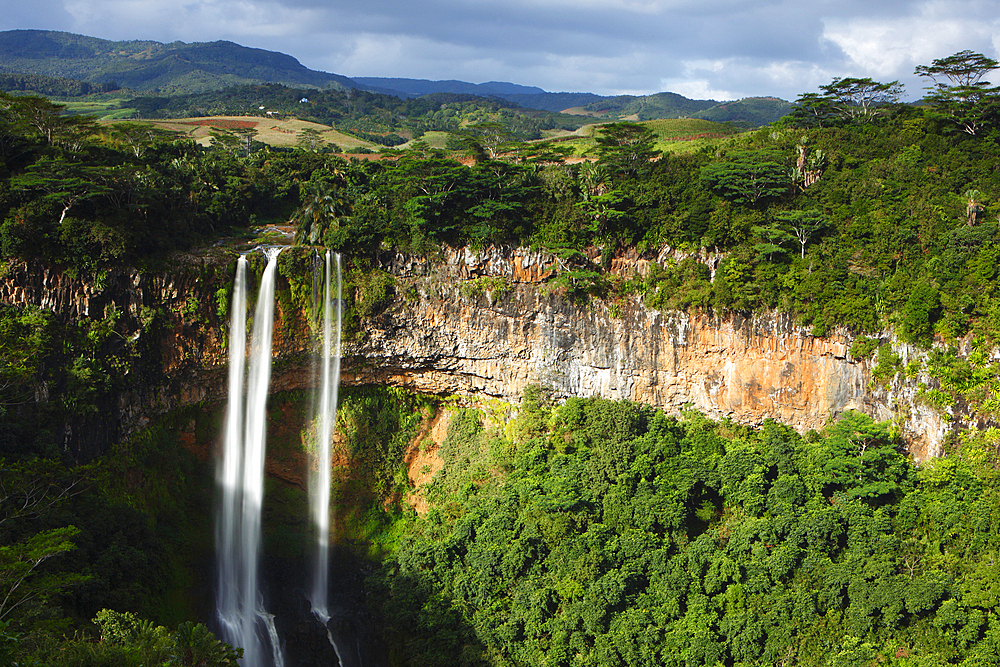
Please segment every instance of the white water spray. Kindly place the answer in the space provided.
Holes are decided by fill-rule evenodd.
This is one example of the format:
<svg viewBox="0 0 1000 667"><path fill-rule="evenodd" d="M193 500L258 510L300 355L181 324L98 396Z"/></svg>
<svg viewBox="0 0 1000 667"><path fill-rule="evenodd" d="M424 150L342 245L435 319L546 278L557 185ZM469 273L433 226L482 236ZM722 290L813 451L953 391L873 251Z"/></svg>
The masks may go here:
<svg viewBox="0 0 1000 667"><path fill-rule="evenodd" d="M339 254L332 255L327 250L324 265L322 367L320 384L321 392L317 407L316 429L314 453L314 472L310 480L310 504L312 520L316 534L316 547L311 597L312 611L325 626L330 618L327 601L329 560L330 516L331 452L333 430L335 425L340 376L342 299L341 259ZM335 264L336 286L335 307L331 287L331 276Z"/></svg>
<svg viewBox="0 0 1000 667"><path fill-rule="evenodd" d="M266 667L266 657L263 636L271 646L271 665L282 667L284 662L272 617L264 608L258 578L261 542L261 520L266 440L266 403L271 371L271 352L273 331L275 274L280 248L270 248L266 251L268 262L262 277L255 313L245 399L244 394L244 372L246 341L246 259L242 256L237 263L230 329L229 399L223 456L219 471L219 481L222 491L216 536L218 569L218 616L226 642L244 649L243 667Z"/></svg>

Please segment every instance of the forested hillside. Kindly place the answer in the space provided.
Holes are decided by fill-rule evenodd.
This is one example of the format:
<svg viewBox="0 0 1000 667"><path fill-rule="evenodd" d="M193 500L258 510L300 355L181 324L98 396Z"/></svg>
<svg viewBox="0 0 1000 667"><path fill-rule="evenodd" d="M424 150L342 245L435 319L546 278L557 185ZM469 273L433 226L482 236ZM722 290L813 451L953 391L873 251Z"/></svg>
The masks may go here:
<svg viewBox="0 0 1000 667"><path fill-rule="evenodd" d="M980 436L971 437L950 457L917 470L898 452L890 432L861 414L848 414L824 432L801 435L771 422L757 430L710 422L693 413L678 421L650 408L623 402L571 399L558 408L546 403L543 392L526 394L518 419L507 429L484 429L481 413L456 412L440 451L445 466L425 491L431 510L397 518L407 529L375 579L390 638L401 664L447 665L838 665L992 664L997 654L996 535L998 518L996 470Z"/></svg>
<svg viewBox="0 0 1000 667"><path fill-rule="evenodd" d="M245 47L231 42L192 43L175 42L167 44L146 40L112 41L55 31L27 30L0 31L0 72L80 79L99 86L112 82L134 90L153 91L165 94L212 90L240 84L273 82L320 88L356 87L347 77L307 69L293 57L280 53Z"/></svg>
<svg viewBox="0 0 1000 667"><path fill-rule="evenodd" d="M398 251L434 257L441 247L513 244L546 249L560 259L547 288L580 307L639 294L651 308L721 314L779 311L821 337L836 329L853 335L852 358L871 360L873 382L928 375L920 398L944 415L958 402L979 416L980 427L954 437L947 456L918 469L907 460L895 426L851 412L821 431L801 435L772 422L755 429L688 414L679 420L638 404L576 399L552 406L542 387L528 391L516 420L457 409L449 399L373 389L347 397L340 427L354 477L344 481L342 529L374 560L367 583L384 628L390 664L595 665L707 664L974 665L997 663L997 446L1000 229L999 92L983 80L998 63L965 51L921 70L937 84L923 106L899 105L899 84L840 78L799 99L790 118L695 150L659 152L649 123L612 123L599 128L593 160L568 164L558 142L535 142L488 118L469 124L462 144L448 151L423 144L376 161L349 160L321 151L304 135L299 149L271 150L237 127L205 147L138 124L99 124L41 98L0 95L0 254L4 260L41 262L102 286L110 267L130 265L145 273L171 266L171 253L242 236L266 223L293 223L299 242L341 251L350 274L344 303L354 336L394 287L391 277L372 268L377 252ZM114 309L76 320L46 311L6 306L0 316L0 664L140 664L150 645L167 664L232 664L236 656L193 622L196 603L169 594L197 580L194 557L211 537L203 505L212 485L209 467L180 445L183 431L210 442L220 423L205 410L172 414L127 441L93 452L64 446L73 429L102 434L101 417L123 390L155 370L158 352L126 334ZM402 500L411 489L401 457L429 412L454 412L439 454L445 465L422 490L427 503L419 515ZM372 108L371 133L381 132L379 98L361 95L326 107L359 120ZM653 263L644 275L612 276L607 270L615 256L632 249ZM890 340L925 348L927 361L903 365ZM204 308L226 311L228 294L221 289L213 304L185 303L195 328ZM452 116L411 99L412 113L447 124ZM153 331L164 313L145 305L132 314ZM100 643L72 633L94 617L103 632ZM295 505L292 486L278 490L283 504ZM97 615L103 607L140 616Z"/></svg>

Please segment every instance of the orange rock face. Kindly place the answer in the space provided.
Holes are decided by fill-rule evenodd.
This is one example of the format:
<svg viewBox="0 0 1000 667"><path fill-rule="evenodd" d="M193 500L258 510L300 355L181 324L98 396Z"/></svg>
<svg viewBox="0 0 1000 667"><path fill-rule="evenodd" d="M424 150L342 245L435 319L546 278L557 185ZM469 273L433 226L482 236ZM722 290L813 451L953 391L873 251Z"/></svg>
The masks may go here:
<svg viewBox="0 0 1000 667"><path fill-rule="evenodd" d="M539 384L552 389L556 397L591 396L632 400L657 406L675 414L689 406L715 419L728 418L743 424L759 424L770 418L802 430L817 429L847 410L860 410L880 420L896 420L916 460L940 455L943 441L955 423L916 402L916 384L888 389L872 386L867 362L849 358L851 340L845 331L818 338L780 314L716 317L650 310L636 297L617 304L613 313L603 301L576 307L547 288L543 281L556 270L557 259L525 250L491 248L477 254L467 249L446 253L433 270L411 258L398 257L383 266L418 287L420 299L399 299L365 328L364 340L345 349L344 384L387 383L425 392L491 397L517 403L526 385ZM667 261L670 256L650 259L637 256L614 257L609 271L626 277L646 271L651 261ZM460 285L484 276L500 276L509 281L508 290L499 295L488 292L470 296ZM711 254L699 258L714 270L720 258Z"/></svg>
<svg viewBox="0 0 1000 667"><path fill-rule="evenodd" d="M399 301L367 330L367 340L346 350L344 383L386 382L434 393L478 394L516 402L527 384L540 384L551 388L557 397L592 396L639 401L677 412L688 405L714 418L728 417L742 423L759 423L770 417L802 429L821 428L829 417L851 409L865 410L866 395L862 367L847 358L848 341L842 337L814 338L778 316L718 319L648 310L637 299L625 303L619 318L611 317L603 303L578 308L533 286L520 285L491 305L486 297L464 298L457 289L448 289L414 303Z"/></svg>
<svg viewBox="0 0 1000 667"><path fill-rule="evenodd" d="M560 270L559 258L528 250L493 247L477 253L469 249L445 250L434 261L400 255L385 258L381 267L397 276L396 296L384 310L361 324L358 338L344 347L342 384L386 383L428 393L465 395L475 400L494 398L517 403L528 384L546 385L557 397L592 396L639 401L676 413L689 406L710 416L753 425L772 418L803 431L819 428L846 410L861 410L880 420L896 419L918 461L940 453L943 440L957 423L923 407L915 400L916 386L872 387L866 362L849 358L850 338L843 332L819 339L781 314L713 317L647 309L637 296L610 306L598 299L579 307L551 290L545 281ZM226 400L226 323L220 322L215 302L229 278L223 262L211 280L206 265L178 266L156 277L122 269L100 287L44 267L12 265L0 283L0 302L38 305L66 317L100 319L112 307L124 314L119 325L123 337L155 336L162 376L149 385L131 387L118 398L121 436L141 428L157 415L185 404ZM271 392L308 388L313 381L310 352L316 345L301 313L287 312L278 304ZM648 270L650 264L676 258L627 256L613 258L609 271L627 277ZM142 318L152 311L160 313L157 327L146 329ZM711 254L699 258L714 270L720 258Z"/></svg>

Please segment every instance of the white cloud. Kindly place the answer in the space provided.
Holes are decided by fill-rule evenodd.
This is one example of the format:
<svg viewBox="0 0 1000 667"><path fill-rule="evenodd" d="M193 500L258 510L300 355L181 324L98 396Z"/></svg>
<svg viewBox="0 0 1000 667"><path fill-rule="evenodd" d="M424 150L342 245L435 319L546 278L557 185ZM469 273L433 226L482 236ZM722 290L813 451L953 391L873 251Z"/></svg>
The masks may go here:
<svg viewBox="0 0 1000 667"><path fill-rule="evenodd" d="M825 19L822 38L839 47L847 58L848 71L839 72L837 76L859 76L886 80L899 79L911 85L910 95L915 97L922 84L912 73L916 65L926 64L965 49L991 51L996 52L1000 21L997 17L994 5L973 0L961 2L934 2L916 3L912 14L905 16L876 18L857 16Z"/></svg>
<svg viewBox="0 0 1000 667"><path fill-rule="evenodd" d="M720 101L729 101L741 96L728 90L722 90L714 87L714 84L706 80L687 80L674 82L666 81L661 87L666 91L673 92L682 95L691 99L708 99Z"/></svg>

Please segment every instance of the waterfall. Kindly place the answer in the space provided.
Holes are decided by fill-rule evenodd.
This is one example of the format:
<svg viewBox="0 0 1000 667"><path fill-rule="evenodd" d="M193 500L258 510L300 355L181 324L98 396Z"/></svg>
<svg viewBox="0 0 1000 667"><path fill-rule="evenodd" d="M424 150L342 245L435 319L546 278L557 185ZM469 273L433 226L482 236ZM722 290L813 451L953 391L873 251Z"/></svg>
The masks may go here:
<svg viewBox="0 0 1000 667"><path fill-rule="evenodd" d="M238 260L232 299L230 306L228 400L223 455L219 470L219 484L221 488L221 503L218 510L216 536L218 578L217 587L217 604L219 619L230 642L242 646L235 637L238 630L238 610L241 604L236 584L242 563L236 543L239 529L237 510L241 497L243 417L243 394L246 336L246 259L242 255Z"/></svg>
<svg viewBox="0 0 1000 667"><path fill-rule="evenodd" d="M327 601L329 560L330 516L331 452L333 430L335 425L340 375L342 299L341 258L339 254L332 255L327 250L324 265L322 363L320 394L317 407L313 473L310 479L310 505L312 521L316 532L316 545L311 602L313 612L325 626L330 618ZM336 288L336 299L331 292L332 258L335 262Z"/></svg>
<svg viewBox="0 0 1000 667"><path fill-rule="evenodd" d="M266 438L266 404L271 371L275 275L280 248L268 248L266 252L268 262L262 277L255 314L244 400L244 372L246 345L246 258L239 257L235 276L230 329L229 396L222 461L219 470L221 494L216 537L218 568L218 616L226 642L244 649L243 667L263 667L267 662L263 636L271 646L271 663L276 667L283 667L283 658L272 617L264 608L258 578L261 543L261 526Z"/></svg>

